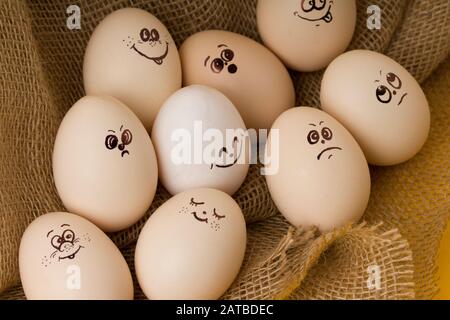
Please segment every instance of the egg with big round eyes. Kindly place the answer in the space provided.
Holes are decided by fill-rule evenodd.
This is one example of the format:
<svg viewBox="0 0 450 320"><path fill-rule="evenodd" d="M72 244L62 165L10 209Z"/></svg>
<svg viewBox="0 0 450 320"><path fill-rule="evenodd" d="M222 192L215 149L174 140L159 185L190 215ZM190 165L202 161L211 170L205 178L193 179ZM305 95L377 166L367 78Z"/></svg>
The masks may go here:
<svg viewBox="0 0 450 320"><path fill-rule="evenodd" d="M410 159L420 151L427 138L430 126L430 113L426 96L418 83L408 71L392 59L382 54L366 50L354 50L340 56L330 64L324 75L321 86L321 101L322 109L336 118L348 129L359 143L364 152L369 163L376 165L393 165L401 163Z"/></svg>
<svg viewBox="0 0 450 320"><path fill-rule="evenodd" d="M53 173L55 185L61 199L68 211L82 216L90 220L106 231L116 231L128 227L141 218L149 207L155 194L158 176L156 155L148 133L137 117L125 105L114 98L106 96L86 96L75 103L65 116L58 130L53 151Z"/></svg>
<svg viewBox="0 0 450 320"><path fill-rule="evenodd" d="M370 193L370 175L368 165L361 149L353 137L342 125L329 115L322 111L308 107L296 107L284 112L274 123L271 129L266 146L266 152L272 160L265 165L266 179L269 191L275 204L284 217L294 225L306 227L317 226L323 233L359 220L363 214L367 206Z"/></svg>
<svg viewBox="0 0 450 320"><path fill-rule="evenodd" d="M133 284L131 274L127 264L119 250L109 238L96 226L82 217L67 212L55 212L42 215L33 221L27 228L22 237L19 250L19 264L21 283L27 299L40 300L55 299L59 300L76 299L88 300L133 299Z"/></svg>
<svg viewBox="0 0 450 320"><path fill-rule="evenodd" d="M273 51L288 67L298 71L308 72L315 71L325 68L330 62L347 48L352 38L356 24L356 0L285 0L281 1L265 0L259 0L256 11L258 31L265 45Z"/></svg>
<svg viewBox="0 0 450 320"><path fill-rule="evenodd" d="M172 195L194 188L206 187L219 189L231 195L235 193L243 183L248 172L250 160L250 137L239 113L231 101L223 94L217 90L206 86L198 85L192 85L181 89L173 94L164 104L157 116L152 131L152 140L155 146L159 167L159 176L162 184Z"/></svg>
<svg viewBox="0 0 450 320"><path fill-rule="evenodd" d="M218 30L210 30L197 33L189 37L180 48L180 55L182 63L183 77L183 84L187 86L197 84L208 86L217 89L226 95L233 103L240 113L247 127L257 129L269 129L276 117L288 108L293 106L295 102L295 94L292 81L286 69L277 57L265 47L250 38L231 32Z"/></svg>
<svg viewBox="0 0 450 320"><path fill-rule="evenodd" d="M218 299L229 287L237 275L243 262L246 246L246 224L240 207L228 194L215 189L202 188L188 190L171 198L155 211L145 224L138 238L135 254L135 263L136 273L139 284L146 296L150 299Z"/></svg>
<svg viewBox="0 0 450 320"><path fill-rule="evenodd" d="M154 16L146 11L135 8L125 8L113 12L102 20L91 36L85 52L83 70L84 86L87 95L110 95L125 103L139 118L147 129L150 130L155 116L166 98L181 87L181 66L178 51L175 43L166 27Z"/></svg>

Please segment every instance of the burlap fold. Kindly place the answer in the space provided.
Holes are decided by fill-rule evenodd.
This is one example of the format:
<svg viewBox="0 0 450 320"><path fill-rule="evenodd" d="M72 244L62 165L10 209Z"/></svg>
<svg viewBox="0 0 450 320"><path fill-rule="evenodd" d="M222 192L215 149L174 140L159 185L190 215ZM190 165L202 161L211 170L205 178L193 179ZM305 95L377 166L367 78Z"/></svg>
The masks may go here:
<svg viewBox="0 0 450 320"><path fill-rule="evenodd" d="M435 280L435 258L440 238L450 211L449 114L448 89L450 85L449 62L439 65L448 55L450 30L448 1L360 0L358 4L358 18L356 32L350 48L364 48L386 53L404 65L419 81L423 81L437 68L436 72L423 84L432 110L432 126L428 142L418 156L402 165L388 168L371 167L372 181L372 194L363 224L351 226L323 235L314 230L297 229L289 225L278 213L270 197L263 177L258 174L259 166L252 166L245 183L234 197L242 207L248 226L248 246L244 265L237 279L223 297L229 299L324 299L328 298L349 299L376 298L386 299L429 298L437 291ZM27 225L36 217L46 212L64 209L55 191L51 174L51 156L55 134L64 114L74 102L84 95L82 83L82 63L84 50L91 32L102 18L116 9L132 5L152 12L166 24L178 45L192 33L213 28L231 30L259 40L255 20L256 0L182 0L126 1L86 0L78 1L82 16L81 30L68 30L66 26L67 1L12 1L0 1L0 273L0 298L24 298L19 281L17 254L21 236ZM129 229L109 235L122 251L132 270L135 243L141 228L152 212L170 196L161 186L147 215ZM319 107L319 91L322 72L303 74L292 72L299 104ZM382 30L366 29L367 6L376 3L382 10ZM381 276L379 289L368 286L368 268L378 266ZM136 298L144 298L136 283Z"/></svg>

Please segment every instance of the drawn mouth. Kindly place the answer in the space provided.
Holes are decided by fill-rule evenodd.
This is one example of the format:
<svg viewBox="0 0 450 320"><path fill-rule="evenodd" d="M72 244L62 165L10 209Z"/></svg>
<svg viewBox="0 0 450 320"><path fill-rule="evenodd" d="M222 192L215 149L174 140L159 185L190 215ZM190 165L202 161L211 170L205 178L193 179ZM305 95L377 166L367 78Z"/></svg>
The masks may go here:
<svg viewBox="0 0 450 320"><path fill-rule="evenodd" d="M196 212L191 212L191 213L194 217L195 219L201 222L209 223L208 222L208 218L201 218L197 216Z"/></svg>
<svg viewBox="0 0 450 320"><path fill-rule="evenodd" d="M228 164L222 165L212 163L210 168L212 171L212 169L214 165L219 168L227 168L232 166L236 164L240 157L242 153L242 143L240 148L238 156L235 158L233 162ZM224 151L225 153L227 152L225 151Z"/></svg>
<svg viewBox="0 0 450 320"><path fill-rule="evenodd" d="M76 255L81 249L81 248L85 248L83 246L79 246L79 248L73 253L69 255L64 257L60 257L58 258L59 260L68 259L74 259L74 258Z"/></svg>
<svg viewBox="0 0 450 320"><path fill-rule="evenodd" d="M402 103L404 99L407 95L407 93L405 93L401 98L398 104L398 106Z"/></svg>
<svg viewBox="0 0 450 320"><path fill-rule="evenodd" d="M168 54L169 48L169 44L170 43L166 42L166 48L164 54L158 57L150 57L145 54L136 48L135 44L132 44L134 45L130 48L132 49L138 53L140 55L146 58L155 62L156 64L161 65Z"/></svg>
<svg viewBox="0 0 450 320"><path fill-rule="evenodd" d="M320 159L323 154L324 153L331 150L342 150L342 148L338 147L330 147L328 148L327 148L323 150L318 154L317 159L320 160ZM332 154L327 158L329 159L333 156Z"/></svg>
<svg viewBox="0 0 450 320"><path fill-rule="evenodd" d="M331 8L332 2L330 2L330 4L328 8L327 13L323 16L319 18L313 19L305 17L299 14L298 10L294 12L294 15L301 19L309 21L314 22L318 21L323 20L327 23L330 23L333 19L332 13L331 12ZM318 24L317 26L319 26Z"/></svg>
<svg viewBox="0 0 450 320"><path fill-rule="evenodd" d="M129 151L125 150L123 151L122 151L121 155L123 158L125 154L129 155Z"/></svg>

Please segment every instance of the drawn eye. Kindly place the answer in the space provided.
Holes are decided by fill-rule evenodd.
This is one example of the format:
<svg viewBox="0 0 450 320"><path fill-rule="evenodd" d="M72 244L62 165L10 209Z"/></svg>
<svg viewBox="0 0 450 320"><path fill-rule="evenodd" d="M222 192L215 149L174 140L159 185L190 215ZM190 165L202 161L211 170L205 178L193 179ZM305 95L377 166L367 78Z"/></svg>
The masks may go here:
<svg viewBox="0 0 450 320"><path fill-rule="evenodd" d="M400 89L402 87L402 83L400 79L396 74L392 73L388 73L386 76L386 78L388 82L392 87L396 89Z"/></svg>
<svg viewBox="0 0 450 320"><path fill-rule="evenodd" d="M333 135L331 130L329 128L325 127L324 127L321 132L322 133L322 137L326 140L331 140Z"/></svg>
<svg viewBox="0 0 450 320"><path fill-rule="evenodd" d="M382 103L388 103L390 102L392 98L392 94L390 90L385 86L383 85L381 85L377 88L376 93L377 99Z"/></svg>
<svg viewBox="0 0 450 320"><path fill-rule="evenodd" d="M310 131L307 137L308 142L312 145L317 143L318 142L320 138L319 133L315 130L311 130L313 131Z"/></svg>
<svg viewBox="0 0 450 320"><path fill-rule="evenodd" d="M123 144L126 145L130 144L132 140L132 134L130 130L126 129L125 129L122 134L121 139Z"/></svg>
<svg viewBox="0 0 450 320"><path fill-rule="evenodd" d="M111 150L117 147L118 143L118 138L114 135L108 135L105 139L105 145L107 148L107 149Z"/></svg>
<svg viewBox="0 0 450 320"><path fill-rule="evenodd" d="M215 73L219 73L223 70L224 66L224 62L220 59L219 58L215 58L211 63L211 70Z"/></svg>
<svg viewBox="0 0 450 320"><path fill-rule="evenodd" d="M302 0L301 3L301 7L304 12L309 12L313 10L314 10L315 6L315 1L313 0Z"/></svg>
<svg viewBox="0 0 450 320"><path fill-rule="evenodd" d="M149 30L147 28L143 28L140 32L140 37L142 41L146 42L150 39L151 35Z"/></svg>
<svg viewBox="0 0 450 320"><path fill-rule="evenodd" d="M221 215L217 213L216 209L214 208L213 212L213 216L215 217L219 220L225 218L225 215Z"/></svg>
<svg viewBox="0 0 450 320"><path fill-rule="evenodd" d="M229 49L226 49L221 52L221 57L223 60L227 62L231 61L234 57L234 53L233 51Z"/></svg>
<svg viewBox="0 0 450 320"><path fill-rule="evenodd" d="M156 29L152 29L150 33L150 40L155 41L155 42L159 40L160 38L159 33Z"/></svg>
<svg viewBox="0 0 450 320"><path fill-rule="evenodd" d="M55 249L59 249L63 241L63 240L60 236L56 235L54 236L53 236L51 240L51 244Z"/></svg>
<svg viewBox="0 0 450 320"><path fill-rule="evenodd" d="M74 232L73 231L69 229L70 230L65 230L62 235L62 238L66 241L73 241L73 240L75 236Z"/></svg>
<svg viewBox="0 0 450 320"><path fill-rule="evenodd" d="M196 206L205 204L205 202L196 202L193 197L192 199L191 197L190 204Z"/></svg>

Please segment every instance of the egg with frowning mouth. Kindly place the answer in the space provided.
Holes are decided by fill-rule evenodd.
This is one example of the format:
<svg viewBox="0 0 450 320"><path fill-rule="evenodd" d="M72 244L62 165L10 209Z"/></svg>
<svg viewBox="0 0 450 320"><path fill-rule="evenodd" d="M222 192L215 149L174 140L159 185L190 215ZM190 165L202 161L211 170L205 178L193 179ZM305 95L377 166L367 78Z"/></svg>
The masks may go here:
<svg viewBox="0 0 450 320"><path fill-rule="evenodd" d="M266 147L266 152L271 155L271 163L266 164L266 179L270 193L278 209L293 225L306 227L315 226L322 231L327 231L344 226L345 224L358 221L367 206L370 192L370 176L368 166L362 150L348 131L332 117L324 112L317 109L306 107L295 107L283 113L275 122L271 129Z"/></svg>

